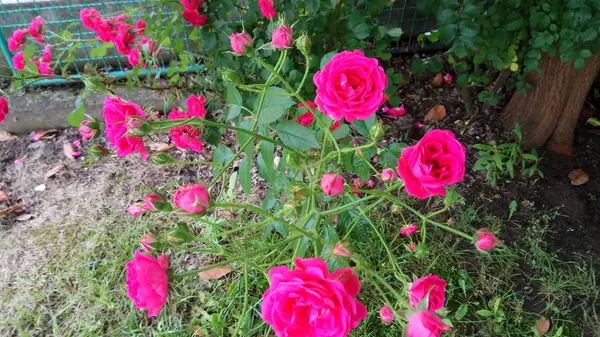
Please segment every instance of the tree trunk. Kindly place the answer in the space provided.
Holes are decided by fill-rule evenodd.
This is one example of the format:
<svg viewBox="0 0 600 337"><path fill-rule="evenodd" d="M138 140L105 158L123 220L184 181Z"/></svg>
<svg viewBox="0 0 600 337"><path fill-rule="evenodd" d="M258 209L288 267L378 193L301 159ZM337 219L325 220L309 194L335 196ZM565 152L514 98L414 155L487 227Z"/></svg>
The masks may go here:
<svg viewBox="0 0 600 337"><path fill-rule="evenodd" d="M562 63L558 55L551 57L544 55L541 65L542 73L534 71L530 73L528 79L534 87L521 96L515 93L505 110L504 122L506 129L512 129L515 123L519 123L524 135L524 144L527 149L542 147L547 141L549 150L567 155L572 155L573 133L587 94L600 68L600 52L597 52L592 58L586 59L585 66L582 70L575 69L572 61Z"/></svg>

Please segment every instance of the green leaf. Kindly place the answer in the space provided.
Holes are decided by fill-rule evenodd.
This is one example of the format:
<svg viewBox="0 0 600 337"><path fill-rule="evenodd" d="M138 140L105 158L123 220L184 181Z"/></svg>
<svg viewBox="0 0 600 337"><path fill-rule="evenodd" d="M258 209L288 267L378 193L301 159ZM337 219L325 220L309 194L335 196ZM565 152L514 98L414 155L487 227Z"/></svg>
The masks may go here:
<svg viewBox="0 0 600 337"><path fill-rule="evenodd" d="M328 53L323 56L320 62L320 69L322 70L325 66L337 53L337 51L333 51L333 52Z"/></svg>
<svg viewBox="0 0 600 337"><path fill-rule="evenodd" d="M276 177L276 172L273 167L274 165L274 144L272 143L263 141L261 144L261 151L257 159L257 166L259 174L261 177L271 183L273 183Z"/></svg>
<svg viewBox="0 0 600 337"><path fill-rule="evenodd" d="M580 51L580 57L583 58L588 58L592 56L593 55L591 51L588 49L584 49Z"/></svg>
<svg viewBox="0 0 600 337"><path fill-rule="evenodd" d="M166 37L166 38L162 40L162 45L166 47L169 47L171 45L171 41L170 37Z"/></svg>
<svg viewBox="0 0 600 337"><path fill-rule="evenodd" d="M294 103L291 97L287 96L279 96L270 94L266 94L264 100L263 105L258 118L258 124L268 124L279 120ZM288 92L282 88L276 87L269 87L267 90L274 93L287 94ZM254 111L257 111L258 109L259 100L257 99L255 103Z"/></svg>
<svg viewBox="0 0 600 337"><path fill-rule="evenodd" d="M31 44L24 49L23 59L26 60L28 60L34 55L35 51L35 45Z"/></svg>
<svg viewBox="0 0 600 337"><path fill-rule="evenodd" d="M441 71L443 67L443 61L438 57L434 57L430 59L428 63L430 71L434 73L437 73Z"/></svg>
<svg viewBox="0 0 600 337"><path fill-rule="evenodd" d="M574 63L574 67L579 70L584 68L585 64L585 60L582 58L577 58Z"/></svg>
<svg viewBox="0 0 600 337"><path fill-rule="evenodd" d="M449 208L450 207L454 205L457 201L461 199L461 197L456 191L452 190L448 190L445 197L444 201L445 207Z"/></svg>
<svg viewBox="0 0 600 337"><path fill-rule="evenodd" d="M511 218L517 210L518 204L514 199L509 205L509 218Z"/></svg>
<svg viewBox="0 0 600 337"><path fill-rule="evenodd" d="M376 114L373 114L369 119L365 120L355 120L352 124L353 128L363 136L366 137L370 137L369 131L376 121Z"/></svg>
<svg viewBox="0 0 600 337"><path fill-rule="evenodd" d="M457 12L451 9L444 9L444 10L439 13L438 13L437 17L438 25L442 26L447 24L454 23L457 19Z"/></svg>
<svg viewBox="0 0 600 337"><path fill-rule="evenodd" d="M245 156L247 157L244 157L239 167L239 180L245 194L250 194L251 192L251 176L252 158L249 156Z"/></svg>
<svg viewBox="0 0 600 337"><path fill-rule="evenodd" d="M509 31L515 31L521 29L523 25L524 21L522 18L518 17L515 17L513 21L509 22L505 27L506 30Z"/></svg>
<svg viewBox="0 0 600 337"><path fill-rule="evenodd" d="M346 124L341 124L336 130L332 131L332 133L335 138L336 139L340 139L346 137L350 135L350 129L348 125Z"/></svg>
<svg viewBox="0 0 600 337"><path fill-rule="evenodd" d="M224 165L231 160L234 156L233 152L230 148L224 145L220 145L216 147L216 148L213 152L213 156L212 160L213 162L222 166ZM220 169L214 169L217 173Z"/></svg>
<svg viewBox="0 0 600 337"><path fill-rule="evenodd" d="M492 312L488 310L479 310L475 312L477 313L476 314L483 317L488 317L493 315L493 312Z"/></svg>
<svg viewBox="0 0 600 337"><path fill-rule="evenodd" d="M425 72L427 67L427 64L421 59L416 59L412 61L411 67L413 72L417 74L420 74Z"/></svg>
<svg viewBox="0 0 600 337"><path fill-rule="evenodd" d="M227 86L227 96L226 98L229 105L226 116L226 120L230 120L236 117L240 114L241 110L242 102L242 97L238 90L232 85Z"/></svg>
<svg viewBox="0 0 600 337"><path fill-rule="evenodd" d="M76 109L69 114L68 117L68 123L73 127L79 127L85 118L85 108L83 102L83 94L80 94L76 101Z"/></svg>
<svg viewBox="0 0 600 337"><path fill-rule="evenodd" d="M366 38L370 35L371 25L370 25L366 23L362 23L352 28L352 31L354 35L357 39L362 40Z"/></svg>
<svg viewBox="0 0 600 337"><path fill-rule="evenodd" d="M460 305L455 314L454 317L455 320L460 320L467 314L468 310L468 305L463 303L463 304Z"/></svg>
<svg viewBox="0 0 600 337"><path fill-rule="evenodd" d="M459 27L455 24L448 24L450 25L442 26L439 38L441 43L447 45L451 44L452 42L456 37L458 33Z"/></svg>
<svg viewBox="0 0 600 337"><path fill-rule="evenodd" d="M102 45L99 46L94 48L93 48L90 53L91 57L103 57L106 55L107 51L107 49Z"/></svg>
<svg viewBox="0 0 600 337"><path fill-rule="evenodd" d="M366 181L369 179L371 175L370 168L368 164L365 160L360 157L354 154L352 162L353 168L353 173L354 173L359 177L361 181Z"/></svg>
<svg viewBox="0 0 600 337"><path fill-rule="evenodd" d="M402 36L403 32L402 28L395 28L387 31L387 34L390 36L397 38L401 36Z"/></svg>
<svg viewBox="0 0 600 337"><path fill-rule="evenodd" d="M308 150L316 148L321 148L314 134L307 128L302 126L294 121L286 120L288 121L282 121L273 128L277 131L277 134L283 143L288 146L297 150Z"/></svg>

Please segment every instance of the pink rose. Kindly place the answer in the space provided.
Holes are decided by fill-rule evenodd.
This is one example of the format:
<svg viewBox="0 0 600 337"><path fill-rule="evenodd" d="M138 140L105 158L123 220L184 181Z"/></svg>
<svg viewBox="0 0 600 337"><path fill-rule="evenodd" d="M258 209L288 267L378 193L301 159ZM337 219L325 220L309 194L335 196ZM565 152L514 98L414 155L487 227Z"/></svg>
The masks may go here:
<svg viewBox="0 0 600 337"><path fill-rule="evenodd" d="M445 289L447 285L445 281L438 276L430 274L430 275L417 279L411 286L409 292L410 304L414 309L422 299L429 295L429 301L427 310L433 311L441 309L444 305L445 299Z"/></svg>
<svg viewBox="0 0 600 337"><path fill-rule="evenodd" d="M9 112L9 105L8 100L4 97L0 97L0 123L3 123L5 120Z"/></svg>
<svg viewBox="0 0 600 337"><path fill-rule="evenodd" d="M394 314L390 307L391 306L386 305L385 306L381 308L379 313L380 315L380 317L384 322L389 323L393 321L394 319Z"/></svg>
<svg viewBox="0 0 600 337"><path fill-rule="evenodd" d="M314 336L343 337L347 336L351 330L357 327L361 321L367 317L367 311L364 305L354 298L359 294L361 285L360 281L351 268L340 269L330 275L326 262L318 258L298 258L294 260L295 270L290 270L286 265L274 268L268 271L272 282L269 288L263 295L263 302L261 312L263 320L272 326L277 336L295 337Z"/></svg>
<svg viewBox="0 0 600 337"><path fill-rule="evenodd" d="M434 312L430 311L418 311L412 315L408 322L407 333L408 337L439 337L445 331L449 331L452 329L444 323Z"/></svg>
<svg viewBox="0 0 600 337"><path fill-rule="evenodd" d="M391 169L384 169L381 174L381 180L385 182L388 182L393 180L397 177L396 176L395 172Z"/></svg>
<svg viewBox="0 0 600 337"><path fill-rule="evenodd" d="M150 38L148 37L142 37L140 40L140 46L144 52L148 52L149 55L154 55L156 47L156 42ZM160 51L159 53L156 55L160 55Z"/></svg>
<svg viewBox="0 0 600 337"><path fill-rule="evenodd" d="M191 95L186 99L186 103L189 113L190 117L203 118L205 118L206 112L204 105L206 101L205 97L201 95L197 96L193 95Z"/></svg>
<svg viewBox="0 0 600 337"><path fill-rule="evenodd" d="M101 41L106 42L114 42L118 34L117 30L120 24L117 20L113 18L108 19L99 21L94 30L96 32L97 36Z"/></svg>
<svg viewBox="0 0 600 337"><path fill-rule="evenodd" d="M353 52L345 51L335 55L323 69L314 75L314 82L317 88L315 101L319 108L326 115L335 120L346 118L350 123L356 119L365 120L372 116L386 99L384 94L388 81L383 68L379 66L377 59L365 57L362 51L357 50Z"/></svg>
<svg viewBox="0 0 600 337"><path fill-rule="evenodd" d="M95 31L97 26L101 23L102 19L102 17L98 11L93 8L84 8L84 9L80 11L80 19L83 25L87 28Z"/></svg>
<svg viewBox="0 0 600 337"><path fill-rule="evenodd" d="M27 29L16 29L11 37L8 38L8 45L9 51L13 52L18 50L22 48L26 40L28 31Z"/></svg>
<svg viewBox="0 0 600 337"><path fill-rule="evenodd" d="M126 136L129 130L130 125L137 123L131 123L132 119L145 118L145 114L139 105L131 102L125 102L119 97L107 97L104 103L103 114L106 123L105 132L111 146L117 148L116 154L121 158L131 153L139 152L146 161L148 153L144 146L143 138Z"/></svg>
<svg viewBox="0 0 600 337"><path fill-rule="evenodd" d="M347 248L351 245L347 242L339 242L334 245L333 249L333 253L334 255L350 257L352 256L352 252Z"/></svg>
<svg viewBox="0 0 600 337"><path fill-rule="evenodd" d="M42 75L52 75L53 73L51 66L51 64L43 61L43 60L40 59L40 61L32 61L38 69L38 72Z"/></svg>
<svg viewBox="0 0 600 337"><path fill-rule="evenodd" d="M45 21L42 17L38 16L32 20L28 29L30 35L34 38L40 43L44 43L44 25Z"/></svg>
<svg viewBox="0 0 600 337"><path fill-rule="evenodd" d="M339 175L332 173L327 173L322 176L321 183L321 187L323 191L326 196L331 196L339 194L344 191L344 178Z"/></svg>
<svg viewBox="0 0 600 337"><path fill-rule="evenodd" d="M496 237L492 231L485 229L481 229L476 232L476 246L479 250L484 251L488 251L493 249L501 243Z"/></svg>
<svg viewBox="0 0 600 337"><path fill-rule="evenodd" d="M20 71L24 70L25 67L24 52L21 51L14 55L12 59L13 65L15 69Z"/></svg>
<svg viewBox="0 0 600 337"><path fill-rule="evenodd" d="M405 148L402 152L401 157L398 161L398 166L397 171L402 180L404 180L407 193L420 199L424 199L433 195L445 196L446 192L443 186L457 183L463 179L465 172L466 149L455 137L452 131L434 130L427 133L416 145Z"/></svg>
<svg viewBox="0 0 600 337"><path fill-rule="evenodd" d="M138 19L136 22L135 28L137 33L139 36L143 35L147 26L147 22L141 19Z"/></svg>
<svg viewBox="0 0 600 337"><path fill-rule="evenodd" d="M400 233L404 236L408 236L413 234L418 231L418 225L414 224L412 224L401 228Z"/></svg>
<svg viewBox="0 0 600 337"><path fill-rule="evenodd" d="M44 48L43 52L42 57L43 62L50 63L51 63L52 59L52 46L50 45L46 45Z"/></svg>
<svg viewBox="0 0 600 337"><path fill-rule="evenodd" d="M128 61L132 67L136 67L139 64L140 60L140 54L138 48L135 48L131 49L128 55Z"/></svg>
<svg viewBox="0 0 600 337"><path fill-rule="evenodd" d="M93 121L89 120L83 120L79 129L79 131L81 136L83 140L87 140L91 139L95 136L96 130L91 128L87 126L85 126Z"/></svg>
<svg viewBox="0 0 600 337"><path fill-rule="evenodd" d="M179 188L173 197L173 202L176 207L181 208L190 213L201 213L209 206L210 202L210 196L206 186L199 184L193 184L189 185L185 185Z"/></svg>
<svg viewBox="0 0 600 337"><path fill-rule="evenodd" d="M132 260L127 263L126 285L128 290L128 295L134 303L136 308L143 309L148 309L148 317L158 316L167 299L168 293L168 279L167 272L169 261L167 256L162 255L155 259L152 256L136 251Z"/></svg>
<svg viewBox="0 0 600 337"><path fill-rule="evenodd" d="M144 207L148 210L153 211L157 210L156 209L153 204L154 203L164 202L163 201L163 197L156 193L150 193L144 197Z"/></svg>
<svg viewBox="0 0 600 337"><path fill-rule="evenodd" d="M310 112L307 112L297 117L299 118L297 118L298 123L306 127L313 123L314 119L314 115Z"/></svg>
<svg viewBox="0 0 600 337"><path fill-rule="evenodd" d="M272 44L276 47L281 49L287 47L291 45L293 41L292 36L292 29L286 26L281 26L273 30L272 37Z"/></svg>
<svg viewBox="0 0 600 337"><path fill-rule="evenodd" d="M196 10L184 10L183 15L183 19L187 22L191 24L196 27L200 27L205 25L207 22L207 16L203 14L198 14L200 13Z"/></svg>
<svg viewBox="0 0 600 337"><path fill-rule="evenodd" d="M142 239L140 240L140 244L142 248L145 252L149 252L153 251L151 244L157 241L155 237L150 233L146 233Z"/></svg>
<svg viewBox="0 0 600 337"><path fill-rule="evenodd" d="M272 0L258 0L258 4L262 14L266 19L273 19L276 15L276 11L274 7L274 1Z"/></svg>
<svg viewBox="0 0 600 337"><path fill-rule="evenodd" d="M450 84L452 82L453 78L451 74L450 73L446 73L443 78L445 83Z"/></svg>
<svg viewBox="0 0 600 337"><path fill-rule="evenodd" d="M136 217L145 213L146 211L145 207L144 207L143 203L137 202L132 204L128 207L128 211L132 216Z"/></svg>
<svg viewBox="0 0 600 337"><path fill-rule="evenodd" d="M184 7L185 10L197 10L202 6L203 2L203 0L180 0L180 2Z"/></svg>
<svg viewBox="0 0 600 337"><path fill-rule="evenodd" d="M117 31L117 35L112 41L114 44L116 49L120 54L124 55L128 55L132 49L133 45L135 42L136 36L135 32L134 27L128 24L124 23L118 26Z"/></svg>
<svg viewBox="0 0 600 337"><path fill-rule="evenodd" d="M235 33L231 35L230 39L232 51L236 54L241 55L244 53L244 48L247 47L251 47L253 43L253 39L252 38L248 33L244 32L240 33Z"/></svg>
<svg viewBox="0 0 600 337"><path fill-rule="evenodd" d="M337 129L337 128L341 126L341 121L339 120L336 121L335 120L331 127L331 131L333 131Z"/></svg>
<svg viewBox="0 0 600 337"><path fill-rule="evenodd" d="M199 138L202 133L201 130L195 128L189 125L184 125L173 128L169 130L172 140L178 148L183 149L190 149L196 152L201 152L203 149L203 144ZM168 119L172 120L181 119L186 119L192 117L189 112L184 111L179 109L175 109L168 114Z"/></svg>

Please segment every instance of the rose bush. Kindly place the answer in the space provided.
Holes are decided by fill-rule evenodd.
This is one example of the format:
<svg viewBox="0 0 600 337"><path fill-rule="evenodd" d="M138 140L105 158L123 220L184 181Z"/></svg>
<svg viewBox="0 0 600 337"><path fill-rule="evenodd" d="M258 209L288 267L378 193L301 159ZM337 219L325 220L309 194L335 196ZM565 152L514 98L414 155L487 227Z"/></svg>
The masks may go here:
<svg viewBox="0 0 600 337"><path fill-rule="evenodd" d="M175 280L221 272L243 274L244 304L240 311L228 313L222 320L235 326L230 335L257 335L256 330L244 323L258 317L255 308L260 305L260 316L277 336L347 336L371 314L380 316L383 321L407 327L408 336L439 336L451 326L445 309L446 281L432 274L413 281L401 267L377 225L368 218L374 209L385 208L401 214L402 222L396 227L399 238L411 242L405 246L417 257L427 254L426 233L433 227L458 235L485 252L500 244L491 232L463 233L441 218L460 198L451 186L464 178L466 150L451 131L430 130L414 145L381 142L388 131L376 114L379 109L398 119L407 112L389 93L395 91L393 74L384 70L385 49L387 29L342 2L323 2L316 8L302 7L301 14L277 1L254 1L247 7L234 7L246 14L245 25L219 23L220 8L214 1L184 0L172 5L179 28L167 23L156 13L135 19L124 13L107 18L91 7L80 11L81 24L129 60L134 69L128 74L127 85L149 87L165 92L165 103L178 102L174 108L157 111L138 102L129 102L114 94L113 87L121 84L96 71L78 78L85 84L84 95L97 91L106 94L101 118L85 117L80 106L68 119L78 127L83 141L92 141L104 133L111 149L98 146L90 147L90 156L107 157L113 150L118 157L140 154L142 159L158 165L201 165L210 175L209 181L196 181L150 193L132 202L127 210L134 216L146 217L155 212L175 212L178 218L188 216L196 221L192 228L180 220L165 232L146 233L140 240L141 249L126 266L125 287L136 308L148 309L148 316L159 316L171 295L177 297ZM32 75L51 78L70 78L51 65L53 47L45 47L40 59L21 50L29 35L39 43L48 33L41 18L34 20L28 32L14 32L12 39L21 78ZM359 223L381 240L387 261L381 264L370 261L352 246ZM178 69L187 69L193 63L202 60L207 72L183 76L175 71L142 77L141 69L158 63L160 55L171 54ZM168 256L179 250L206 253L214 263L193 271L169 266ZM189 41L201 41L205 54L193 49L184 50L182 39L172 39L167 33L183 34L184 21L193 25ZM146 140L157 134L168 136L179 152L152 151ZM350 33L338 40L329 19L351 28ZM188 157L198 153L211 161L177 161L182 152ZM377 295L378 307L365 307L361 298ZM256 247L246 248L257 229L263 241ZM1 99L0 119L8 114L8 100ZM391 287L389 279L400 280L405 292ZM160 87L154 79L161 75L168 79L167 87ZM227 133L238 143L220 142ZM81 43L63 35L64 43ZM426 206L417 200L430 198ZM227 1L221 7L233 10ZM366 40L371 34L379 41ZM202 225L211 234L201 233ZM242 286L238 279L232 288Z"/></svg>

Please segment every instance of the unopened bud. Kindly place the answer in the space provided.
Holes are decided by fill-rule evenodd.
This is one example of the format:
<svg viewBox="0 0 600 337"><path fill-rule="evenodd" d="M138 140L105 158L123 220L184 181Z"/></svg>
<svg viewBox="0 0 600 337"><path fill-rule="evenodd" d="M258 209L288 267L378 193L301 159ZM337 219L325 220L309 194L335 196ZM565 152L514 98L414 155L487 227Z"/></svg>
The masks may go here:
<svg viewBox="0 0 600 337"><path fill-rule="evenodd" d="M306 34L302 34L299 38L296 39L296 45L303 55L308 56L310 55L312 46L312 43L310 39Z"/></svg>
<svg viewBox="0 0 600 337"><path fill-rule="evenodd" d="M386 130L384 125L383 125L381 121L377 121L371 128L369 131L370 136L373 141L378 141L384 137L385 135Z"/></svg>

